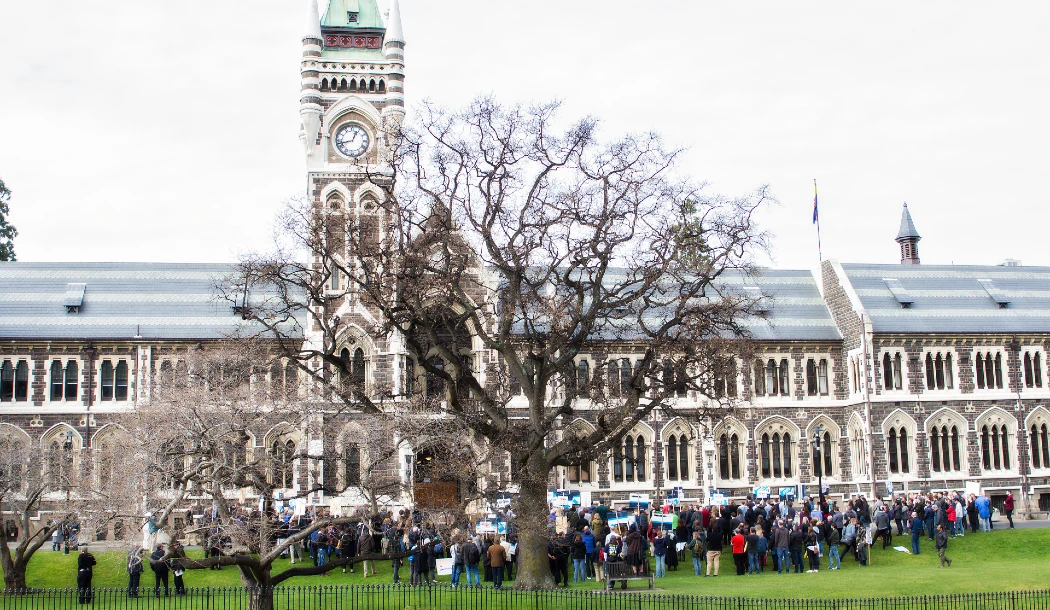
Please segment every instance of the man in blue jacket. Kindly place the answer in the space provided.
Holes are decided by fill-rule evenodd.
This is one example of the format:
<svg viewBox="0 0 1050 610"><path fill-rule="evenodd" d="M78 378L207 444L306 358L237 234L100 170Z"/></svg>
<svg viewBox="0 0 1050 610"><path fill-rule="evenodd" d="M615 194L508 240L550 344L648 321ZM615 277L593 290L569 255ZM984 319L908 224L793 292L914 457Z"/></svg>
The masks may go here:
<svg viewBox="0 0 1050 610"><path fill-rule="evenodd" d="M975 502L980 520L982 532L986 532L991 530L991 524L990 520L991 516L991 507L990 500L985 496L983 495L976 498Z"/></svg>
<svg viewBox="0 0 1050 610"><path fill-rule="evenodd" d="M911 535L912 553L916 555L920 554L920 539L923 532L924 524L923 520L920 519L917 512L912 512L911 529Z"/></svg>
<svg viewBox="0 0 1050 610"><path fill-rule="evenodd" d="M588 526L584 526L582 536L582 541L584 542L586 549L586 576L589 578L595 578L594 564L596 555L595 539L592 531Z"/></svg>

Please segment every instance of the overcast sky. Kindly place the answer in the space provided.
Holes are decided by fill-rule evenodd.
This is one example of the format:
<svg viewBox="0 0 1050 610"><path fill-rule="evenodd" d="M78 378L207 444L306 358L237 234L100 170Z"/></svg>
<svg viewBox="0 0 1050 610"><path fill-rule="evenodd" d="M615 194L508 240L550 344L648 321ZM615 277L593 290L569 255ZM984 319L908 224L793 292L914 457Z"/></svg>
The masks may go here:
<svg viewBox="0 0 1050 610"><path fill-rule="evenodd" d="M682 167L710 184L713 193L738 194L767 183L782 203L760 217L774 235L773 263L780 267L811 268L817 263L816 235L811 220L813 178L818 179L824 257L857 262L899 262L896 237L902 202L907 201L920 234L922 262L994 264L1009 256L1029 265L1050 263L1047 246L1050 152L1050 2L893 2L889 3L791 2L400 0L406 36L406 91L408 107L424 98L455 107L484 92L507 102L562 99L566 118L589 113L602 119L606 135L653 130L689 150ZM13 192L11 219L20 231L15 247L21 260L226 261L268 244L273 218L282 201L304 187L304 166L298 131L299 65L305 0L178 0L55 0L47 3L5 2L0 10L0 175Z"/></svg>

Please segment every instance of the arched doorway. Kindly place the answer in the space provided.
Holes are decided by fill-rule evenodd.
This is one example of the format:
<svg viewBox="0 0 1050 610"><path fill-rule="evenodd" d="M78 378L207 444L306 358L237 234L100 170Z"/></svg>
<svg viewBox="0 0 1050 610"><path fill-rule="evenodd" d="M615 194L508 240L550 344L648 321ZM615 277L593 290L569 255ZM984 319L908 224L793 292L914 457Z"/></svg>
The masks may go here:
<svg viewBox="0 0 1050 610"><path fill-rule="evenodd" d="M457 480L449 470L452 466L446 456L437 449L430 448L416 451L413 476L413 491L416 507L422 509L439 509L457 507L460 497Z"/></svg>

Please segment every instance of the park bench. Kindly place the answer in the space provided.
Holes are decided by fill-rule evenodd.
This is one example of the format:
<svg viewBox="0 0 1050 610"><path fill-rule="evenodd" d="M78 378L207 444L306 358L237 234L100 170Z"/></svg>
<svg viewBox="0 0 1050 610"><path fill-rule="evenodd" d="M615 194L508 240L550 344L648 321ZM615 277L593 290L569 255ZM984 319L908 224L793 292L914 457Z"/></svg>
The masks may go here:
<svg viewBox="0 0 1050 610"><path fill-rule="evenodd" d="M653 589L654 585L653 573L649 565L648 558L640 564L638 573L634 573L629 565L623 561L608 563L604 564L606 588L610 582L621 581L643 580L647 582L649 589Z"/></svg>

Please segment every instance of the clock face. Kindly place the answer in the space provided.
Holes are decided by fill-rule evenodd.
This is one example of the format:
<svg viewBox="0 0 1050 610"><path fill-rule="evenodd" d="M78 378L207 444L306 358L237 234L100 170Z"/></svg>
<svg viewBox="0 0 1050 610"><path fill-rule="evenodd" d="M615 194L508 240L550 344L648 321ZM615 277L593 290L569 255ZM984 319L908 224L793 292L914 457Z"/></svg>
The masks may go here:
<svg viewBox="0 0 1050 610"><path fill-rule="evenodd" d="M367 151L370 143L370 138L367 131L361 126L357 124L351 123L339 128L335 136L335 145L338 151L344 155L353 158L359 157Z"/></svg>

